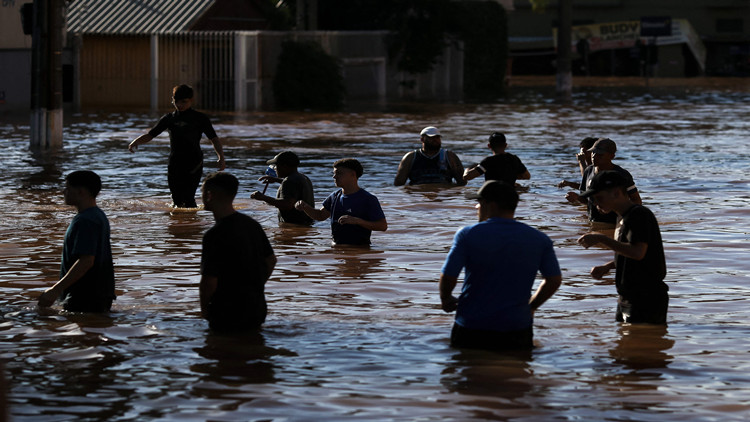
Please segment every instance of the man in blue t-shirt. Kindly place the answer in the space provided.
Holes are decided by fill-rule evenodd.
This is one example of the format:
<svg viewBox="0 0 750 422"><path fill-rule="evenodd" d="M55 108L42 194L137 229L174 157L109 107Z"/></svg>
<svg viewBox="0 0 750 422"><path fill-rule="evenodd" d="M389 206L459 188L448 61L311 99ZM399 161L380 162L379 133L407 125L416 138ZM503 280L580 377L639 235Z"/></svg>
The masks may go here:
<svg viewBox="0 0 750 422"><path fill-rule="evenodd" d="M374 195L359 187L358 180L363 174L363 167L357 159L347 158L335 161L333 175L336 186L341 188L327 197L321 208L317 210L305 202L300 200L295 204L295 208L305 213L315 220L320 221L331 218L331 226L334 244L363 245L369 245L372 230L387 231L388 224L378 200Z"/></svg>
<svg viewBox="0 0 750 422"><path fill-rule="evenodd" d="M65 203L76 207L78 212L67 229L64 240L60 276L60 280L53 286L45 291L38 299L39 307L49 307L60 297L65 310L73 312L108 312L115 297L113 260L111 249L109 221L103 211L97 206L96 197L101 189L101 179L96 173L89 171L74 171L67 176L64 192Z"/></svg>
<svg viewBox="0 0 750 422"><path fill-rule="evenodd" d="M440 295L443 310L447 312L457 311L451 335L451 346L458 347L493 349L527 349L533 347L533 312L555 293L561 283L562 277L552 242L545 234L513 219L519 196L512 185L497 181L486 181L476 194L479 223L460 229L455 235L453 244L444 263L440 280ZM452 294L462 269L466 272L460 296L456 298ZM531 292L537 273L541 273L543 280L532 297Z"/></svg>

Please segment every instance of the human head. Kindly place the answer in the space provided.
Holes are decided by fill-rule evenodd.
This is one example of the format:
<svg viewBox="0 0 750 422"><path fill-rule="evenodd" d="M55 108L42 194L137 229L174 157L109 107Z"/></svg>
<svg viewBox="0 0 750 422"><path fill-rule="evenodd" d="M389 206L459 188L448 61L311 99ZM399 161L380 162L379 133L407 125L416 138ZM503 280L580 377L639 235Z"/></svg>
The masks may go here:
<svg viewBox="0 0 750 422"><path fill-rule="evenodd" d="M590 151L592 155L592 162L594 166L608 168L615 156L616 146L615 142L607 138L599 138L588 151Z"/></svg>
<svg viewBox="0 0 750 422"><path fill-rule="evenodd" d="M175 108L179 111L184 111L188 109L192 106L193 98L194 93L192 87L184 84L173 87L172 102Z"/></svg>
<svg viewBox="0 0 750 422"><path fill-rule="evenodd" d="M80 170L72 172L66 176L65 180L66 182L66 187L71 188L83 188L91 197L95 198L101 190L102 184L101 179L97 174L92 171L84 170Z"/></svg>
<svg viewBox="0 0 750 422"><path fill-rule="evenodd" d="M441 136L439 131L436 127L428 126L423 129L420 133L420 139L422 143L424 150L432 152L438 151L441 147Z"/></svg>
<svg viewBox="0 0 750 422"><path fill-rule="evenodd" d="M500 132L495 132L489 136L489 146L493 151L507 147L507 142L506 138L504 134Z"/></svg>
<svg viewBox="0 0 750 422"><path fill-rule="evenodd" d="M489 180L484 183L474 195L470 195L470 198L479 200L477 205L478 211L479 221L483 221L492 216L503 214L513 216L518 203L519 197L514 186L507 183L495 180Z"/></svg>
<svg viewBox="0 0 750 422"><path fill-rule="evenodd" d="M356 159L352 158L345 158L336 161L333 165L334 169L339 168L347 168L355 171L357 179L363 175L363 167L360 162Z"/></svg>
<svg viewBox="0 0 750 422"><path fill-rule="evenodd" d="M588 198L600 192L616 189L626 190L628 184L627 180L623 175L616 171L610 170L604 170L606 171L601 171L595 174L592 179L587 190L580 194L580 198Z"/></svg>
<svg viewBox="0 0 750 422"><path fill-rule="evenodd" d="M190 86L185 84L181 84L173 87L173 92L172 96L174 100L192 99L194 94L193 88Z"/></svg>
<svg viewBox="0 0 750 422"><path fill-rule="evenodd" d="M358 185L358 179L363 173L363 169L358 160L351 158L345 158L335 162L333 166L333 178L336 186L343 188L345 192L352 190L357 189Z"/></svg>
<svg viewBox="0 0 750 422"><path fill-rule="evenodd" d="M609 153L614 155L616 152L616 143L608 138L598 138L594 143L588 150L593 153Z"/></svg>
<svg viewBox="0 0 750 422"><path fill-rule="evenodd" d="M267 164L272 165L276 165L277 176L283 178L295 172L300 162L298 156L294 152L290 151L283 151L275 156L275 157L267 161Z"/></svg>
<svg viewBox="0 0 750 422"><path fill-rule="evenodd" d="M227 203L231 204L238 191L239 183L238 179L234 176L225 172L215 172L208 175L204 181L202 188L202 199L207 210L211 211L214 202Z"/></svg>
<svg viewBox="0 0 750 422"><path fill-rule="evenodd" d="M582 150L582 152L586 152L591 148L592 148L594 144L597 140L599 138L593 137L587 137L580 141L579 146Z"/></svg>

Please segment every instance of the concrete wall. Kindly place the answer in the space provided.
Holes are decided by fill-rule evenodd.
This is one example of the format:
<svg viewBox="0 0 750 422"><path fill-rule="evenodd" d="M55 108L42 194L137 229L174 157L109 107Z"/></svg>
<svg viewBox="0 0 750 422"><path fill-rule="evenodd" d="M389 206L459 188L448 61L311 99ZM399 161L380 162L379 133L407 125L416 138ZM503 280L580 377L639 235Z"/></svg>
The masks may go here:
<svg viewBox="0 0 750 422"><path fill-rule="evenodd" d="M31 78L31 50L0 50L0 112L30 110Z"/></svg>

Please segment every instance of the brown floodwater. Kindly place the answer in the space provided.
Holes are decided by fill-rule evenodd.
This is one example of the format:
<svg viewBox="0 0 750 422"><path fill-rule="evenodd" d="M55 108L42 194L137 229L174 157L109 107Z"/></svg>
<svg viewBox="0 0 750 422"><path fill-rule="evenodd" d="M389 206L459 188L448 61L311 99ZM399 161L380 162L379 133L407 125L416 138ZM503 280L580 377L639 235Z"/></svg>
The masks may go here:
<svg viewBox="0 0 750 422"><path fill-rule="evenodd" d="M126 144L155 122L157 114L89 112L66 115L63 151L35 155L28 151L29 129L25 119L4 118L0 127L0 360L5 368L10 413L14 421L275 420L497 420L684 421L743 420L750 416L750 256L748 249L750 206L750 94L711 89L609 90L602 88L577 92L573 104L565 107L548 100L550 93L528 88L496 104L407 105L371 112L214 114L213 121L225 144L228 170L242 180L236 208L262 223L280 259L266 290L270 313L261 333L251 339L211 336L197 309L201 235L214 223L209 212L170 214L166 177L167 135L161 136L131 155ZM465 164L477 163L487 154L486 137L496 129L507 133L510 151L522 159L531 172L516 218L547 233L554 240L564 279L561 289L535 314L535 350L528 356L451 349L447 343L453 315L441 312L436 280L456 229L477 220L472 201L463 197L482 183L475 179L466 187L392 187L400 156L418 146L418 132L428 124L441 128L444 146L454 150ZM670 292L669 327L624 325L614 322L615 290L612 276L597 282L587 275L591 267L610 259L610 251L578 247L575 240L589 229L584 209L567 203L558 181L579 179L574 155L580 138L607 135L618 143L617 163L632 172L644 201L660 221L666 251ZM296 151L314 185L317 206L334 188L330 164L342 157L358 157L366 169L360 184L379 197L389 223L387 233L374 232L371 249L331 248L329 223L320 222L309 228L278 225L275 209L249 199L265 169L265 161L284 148ZM118 298L108 316L66 314L57 306L41 312L35 298L57 279L63 234L75 211L62 202L63 175L77 169L95 170L105 182L98 202L111 222ZM208 162L214 159L209 143L203 142Z"/></svg>

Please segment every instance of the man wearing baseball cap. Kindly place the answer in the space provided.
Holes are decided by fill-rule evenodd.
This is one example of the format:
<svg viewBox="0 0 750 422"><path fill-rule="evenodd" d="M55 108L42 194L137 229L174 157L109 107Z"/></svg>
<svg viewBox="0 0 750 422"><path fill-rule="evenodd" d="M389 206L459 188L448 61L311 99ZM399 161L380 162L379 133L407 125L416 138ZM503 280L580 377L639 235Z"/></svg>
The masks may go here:
<svg viewBox="0 0 750 422"><path fill-rule="evenodd" d="M591 151L592 164L585 169L583 173L580 188L581 193L589 188L594 175L602 171L615 171L621 174L627 180L627 192L632 202L636 204L642 203L639 193L632 176L628 171L617 165L611 161L614 159L617 148L615 142L608 138L599 138L588 151ZM614 212L602 213L598 210L592 200L582 197L580 193L570 192L566 195L566 199L572 203L582 203L587 204L587 210L593 229L602 232L611 234L614 229L617 216Z"/></svg>
<svg viewBox="0 0 750 422"><path fill-rule="evenodd" d="M654 215L648 208L632 202L627 191L629 181L620 173L613 171L603 171L596 174L592 179L588 189L581 194L582 198L590 198L602 213L615 212L618 216L614 239L600 233L588 233L578 238L578 243L587 248L599 244L614 251L614 259L606 264L594 267L591 271L592 278L600 279L611 270L615 269L615 282L619 297L616 315L616 320L621 322L636 323L666 324L666 319L668 304L668 286L663 282L666 275L666 266L662 240L658 223Z"/></svg>
<svg viewBox="0 0 750 422"><path fill-rule="evenodd" d="M456 184L462 186L467 183L463 178L464 168L459 158L454 152L442 148L440 132L435 126L424 127L420 134L421 148L405 154L400 163L394 181L395 186L405 185L408 179L409 185L426 184L450 184L454 178Z"/></svg>
<svg viewBox="0 0 750 422"><path fill-rule="evenodd" d="M519 199L515 187L506 183L492 180L485 182L476 195L479 222L461 229L456 233L453 243L443 266L439 286L442 309L446 312L457 311L451 335L451 345L455 347L477 348L497 350L512 349L531 349L533 345L533 314L559 287L562 280L560 268L550 239L543 233L514 219L514 213ZM458 298L451 295L461 270L465 271L464 283ZM537 273L541 273L543 280L532 296L531 292Z"/></svg>
<svg viewBox="0 0 750 422"><path fill-rule="evenodd" d="M313 186L308 177L297 171L300 161L297 155L291 151L284 151L267 161L267 164L276 166L276 177L269 175L260 176L259 180L266 183L275 182L280 183L275 199L258 191L252 193L250 198L262 201L277 208L279 222L291 223L305 225L310 225L314 222L308 215L301 211L295 209L296 202L301 200L312 206L314 202Z"/></svg>

